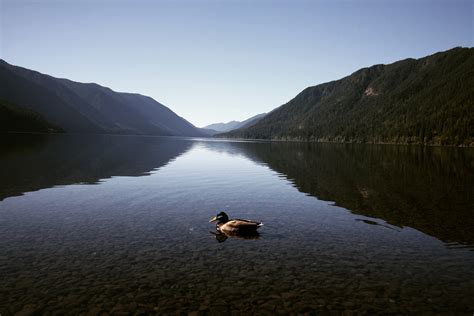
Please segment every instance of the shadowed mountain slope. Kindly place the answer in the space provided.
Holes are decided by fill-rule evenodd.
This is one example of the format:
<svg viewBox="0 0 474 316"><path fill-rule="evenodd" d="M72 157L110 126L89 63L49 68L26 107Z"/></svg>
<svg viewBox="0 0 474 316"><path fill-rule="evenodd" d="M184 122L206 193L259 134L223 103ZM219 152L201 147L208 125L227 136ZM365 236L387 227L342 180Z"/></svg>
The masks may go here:
<svg viewBox="0 0 474 316"><path fill-rule="evenodd" d="M184 119L177 115L168 108L149 97L137 94L115 92L110 89L94 83L80 83L64 79L59 79L30 70L12 65L0 60L0 79L2 83L0 87L0 98L20 105L39 114L51 123L63 129L67 132L82 133L100 133L177 136L206 136L200 130Z"/></svg>

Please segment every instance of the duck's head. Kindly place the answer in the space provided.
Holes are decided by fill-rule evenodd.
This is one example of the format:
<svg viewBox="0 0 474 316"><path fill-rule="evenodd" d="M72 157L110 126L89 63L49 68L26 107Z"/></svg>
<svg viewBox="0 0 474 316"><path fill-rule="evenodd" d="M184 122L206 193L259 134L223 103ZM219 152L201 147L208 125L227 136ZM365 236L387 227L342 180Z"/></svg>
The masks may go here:
<svg viewBox="0 0 474 316"><path fill-rule="evenodd" d="M229 221L229 219L228 215L224 212L220 212L220 213L213 217L209 222L213 222L217 221L218 224L225 223Z"/></svg>

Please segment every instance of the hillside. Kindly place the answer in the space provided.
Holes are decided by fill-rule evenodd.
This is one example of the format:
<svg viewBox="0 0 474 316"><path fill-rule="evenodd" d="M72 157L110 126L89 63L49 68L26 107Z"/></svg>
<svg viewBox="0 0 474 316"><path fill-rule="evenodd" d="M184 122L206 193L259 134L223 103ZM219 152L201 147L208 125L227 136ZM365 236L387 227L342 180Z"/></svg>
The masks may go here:
<svg viewBox="0 0 474 316"><path fill-rule="evenodd" d="M15 104L20 104L37 113L53 124L63 129L67 132L82 133L99 133L122 134L178 136L206 136L200 130L184 119L177 115L168 108L149 97L137 94L115 92L110 89L94 83L80 83L64 79L59 79L34 71L11 65L0 59L0 79L2 83L0 87L0 98Z"/></svg>
<svg viewBox="0 0 474 316"><path fill-rule="evenodd" d="M218 137L225 137L334 142L425 144L436 145L474 145L474 66L474 48L455 48L450 50L419 59L407 59L387 65L377 65L359 70L347 77L334 81L307 88L290 101L271 112L253 126L222 134Z"/></svg>
<svg viewBox="0 0 474 316"><path fill-rule="evenodd" d="M62 130L46 121L46 120L36 113L14 104L1 100L0 101L0 132L31 132L50 133L61 132Z"/></svg>
<svg viewBox="0 0 474 316"><path fill-rule="evenodd" d="M232 121L225 123L216 123L205 126L203 129L213 130L217 132L226 132L234 130L251 126L255 124L262 118L266 115L266 113L263 113L256 115L249 118L243 121Z"/></svg>

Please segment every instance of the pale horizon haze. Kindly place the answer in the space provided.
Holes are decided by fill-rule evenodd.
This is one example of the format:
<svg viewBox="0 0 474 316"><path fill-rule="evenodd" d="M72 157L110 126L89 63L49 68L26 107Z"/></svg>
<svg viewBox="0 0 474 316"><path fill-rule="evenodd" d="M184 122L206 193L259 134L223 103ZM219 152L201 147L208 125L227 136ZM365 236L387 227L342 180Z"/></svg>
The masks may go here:
<svg viewBox="0 0 474 316"><path fill-rule="evenodd" d="M473 47L474 1L451 0L379 1L104 1L21 1L0 0L0 57L9 63L54 76L81 82L94 82L117 91L138 93L150 96L200 128L211 123L243 120L260 113L269 111L287 102L306 87L342 78L361 68L381 63L388 63L407 58L418 58L458 46Z"/></svg>

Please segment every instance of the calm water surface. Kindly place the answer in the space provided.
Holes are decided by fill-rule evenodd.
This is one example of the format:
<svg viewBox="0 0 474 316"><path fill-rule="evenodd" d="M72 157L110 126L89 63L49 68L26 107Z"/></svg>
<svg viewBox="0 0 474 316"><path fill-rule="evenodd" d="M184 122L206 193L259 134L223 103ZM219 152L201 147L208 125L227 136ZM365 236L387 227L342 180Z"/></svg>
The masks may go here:
<svg viewBox="0 0 474 316"><path fill-rule="evenodd" d="M22 312L26 314L114 314L167 313L223 314L227 313L290 314L317 312L339 314L473 314L474 310L474 220L473 212L474 151L467 149L424 148L420 147L236 142L172 138L117 136L23 136L0 137L0 314L4 316ZM259 239L245 239L213 235L214 227L207 220L223 209L232 216L260 220L265 223Z"/></svg>

